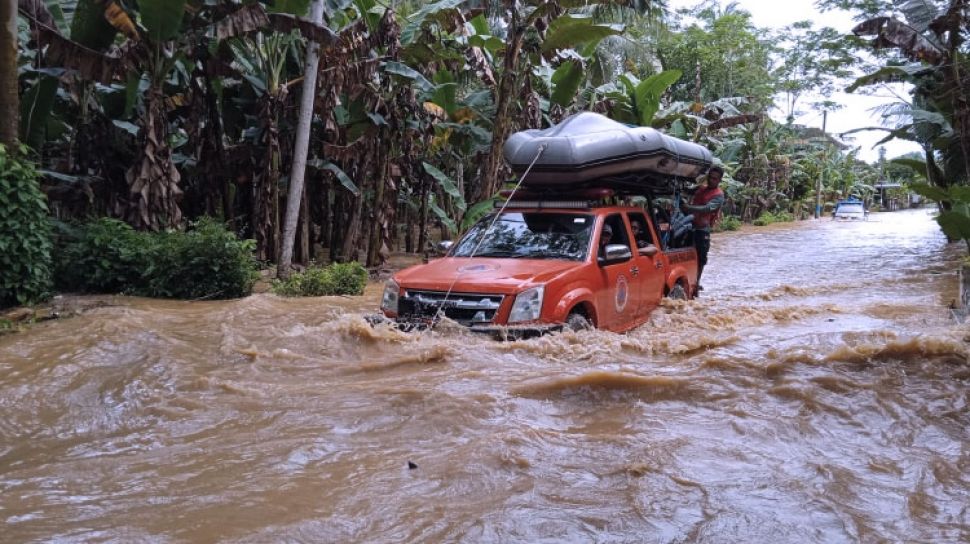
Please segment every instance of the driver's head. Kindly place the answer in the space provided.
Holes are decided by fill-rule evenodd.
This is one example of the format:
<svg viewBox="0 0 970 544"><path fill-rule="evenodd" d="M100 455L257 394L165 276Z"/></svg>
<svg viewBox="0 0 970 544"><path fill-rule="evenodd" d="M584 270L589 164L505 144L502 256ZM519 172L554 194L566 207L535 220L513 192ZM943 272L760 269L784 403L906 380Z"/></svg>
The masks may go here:
<svg viewBox="0 0 970 544"><path fill-rule="evenodd" d="M612 229L609 225L604 225L601 234L600 241L600 245L605 245L609 243L611 239L613 234Z"/></svg>
<svg viewBox="0 0 970 544"><path fill-rule="evenodd" d="M634 235L638 235L642 233L643 231L642 225L641 225L639 221L635 220L631 222L631 225Z"/></svg>

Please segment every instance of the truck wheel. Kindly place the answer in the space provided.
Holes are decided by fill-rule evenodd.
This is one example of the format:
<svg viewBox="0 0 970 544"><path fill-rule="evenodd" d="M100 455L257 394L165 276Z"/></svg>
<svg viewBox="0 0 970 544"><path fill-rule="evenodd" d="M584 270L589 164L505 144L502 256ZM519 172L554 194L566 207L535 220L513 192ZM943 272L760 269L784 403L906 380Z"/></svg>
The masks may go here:
<svg viewBox="0 0 970 544"><path fill-rule="evenodd" d="M592 328L592 325L587 317L578 311L571 312L566 320L565 324L567 329L574 331L588 330L588 329Z"/></svg>
<svg viewBox="0 0 970 544"><path fill-rule="evenodd" d="M678 283L679 284L674 285L667 294L668 298L676 300L687 300L687 294L685 290L682 285Z"/></svg>

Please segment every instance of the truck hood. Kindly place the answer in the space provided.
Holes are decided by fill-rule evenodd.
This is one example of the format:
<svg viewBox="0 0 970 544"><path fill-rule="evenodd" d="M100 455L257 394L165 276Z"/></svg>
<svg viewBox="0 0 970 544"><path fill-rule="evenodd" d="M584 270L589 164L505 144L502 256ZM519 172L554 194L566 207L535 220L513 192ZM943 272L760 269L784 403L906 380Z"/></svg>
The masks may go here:
<svg viewBox="0 0 970 544"><path fill-rule="evenodd" d="M568 271L584 265L579 261L487 258L458 258L446 257L403 270L394 275L394 280L403 288L443 291L452 290L456 292L515 294L533 285L544 284Z"/></svg>

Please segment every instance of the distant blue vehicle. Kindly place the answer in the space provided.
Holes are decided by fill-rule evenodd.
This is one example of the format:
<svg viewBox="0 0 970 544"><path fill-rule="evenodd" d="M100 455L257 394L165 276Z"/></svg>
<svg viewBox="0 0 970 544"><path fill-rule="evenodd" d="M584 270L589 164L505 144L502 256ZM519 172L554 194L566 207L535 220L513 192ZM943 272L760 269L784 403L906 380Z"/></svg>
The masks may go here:
<svg viewBox="0 0 970 544"><path fill-rule="evenodd" d="M862 201L854 198L851 198L837 202L833 214L833 219L840 220L867 220L868 216L868 211Z"/></svg>

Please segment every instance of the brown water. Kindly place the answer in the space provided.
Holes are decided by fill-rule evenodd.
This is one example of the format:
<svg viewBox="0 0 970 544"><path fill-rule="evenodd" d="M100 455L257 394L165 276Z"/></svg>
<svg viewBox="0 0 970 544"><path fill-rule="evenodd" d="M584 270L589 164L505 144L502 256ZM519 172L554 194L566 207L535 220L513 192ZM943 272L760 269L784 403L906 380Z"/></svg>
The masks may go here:
<svg viewBox="0 0 970 544"><path fill-rule="evenodd" d="M118 298L116 304L0 339L0 542L444 542L970 542L970 439L968 327L951 323L946 306L957 294L956 264L965 249L948 245L925 210L875 214L869 223L808 222L757 228L716 236L701 300L661 307L650 324L623 336L596 331L497 344L456 329L413 335L369 328L360 316L376 307L380 286L370 288L366 297L287 300L264 294L237 301L190 303Z"/></svg>

